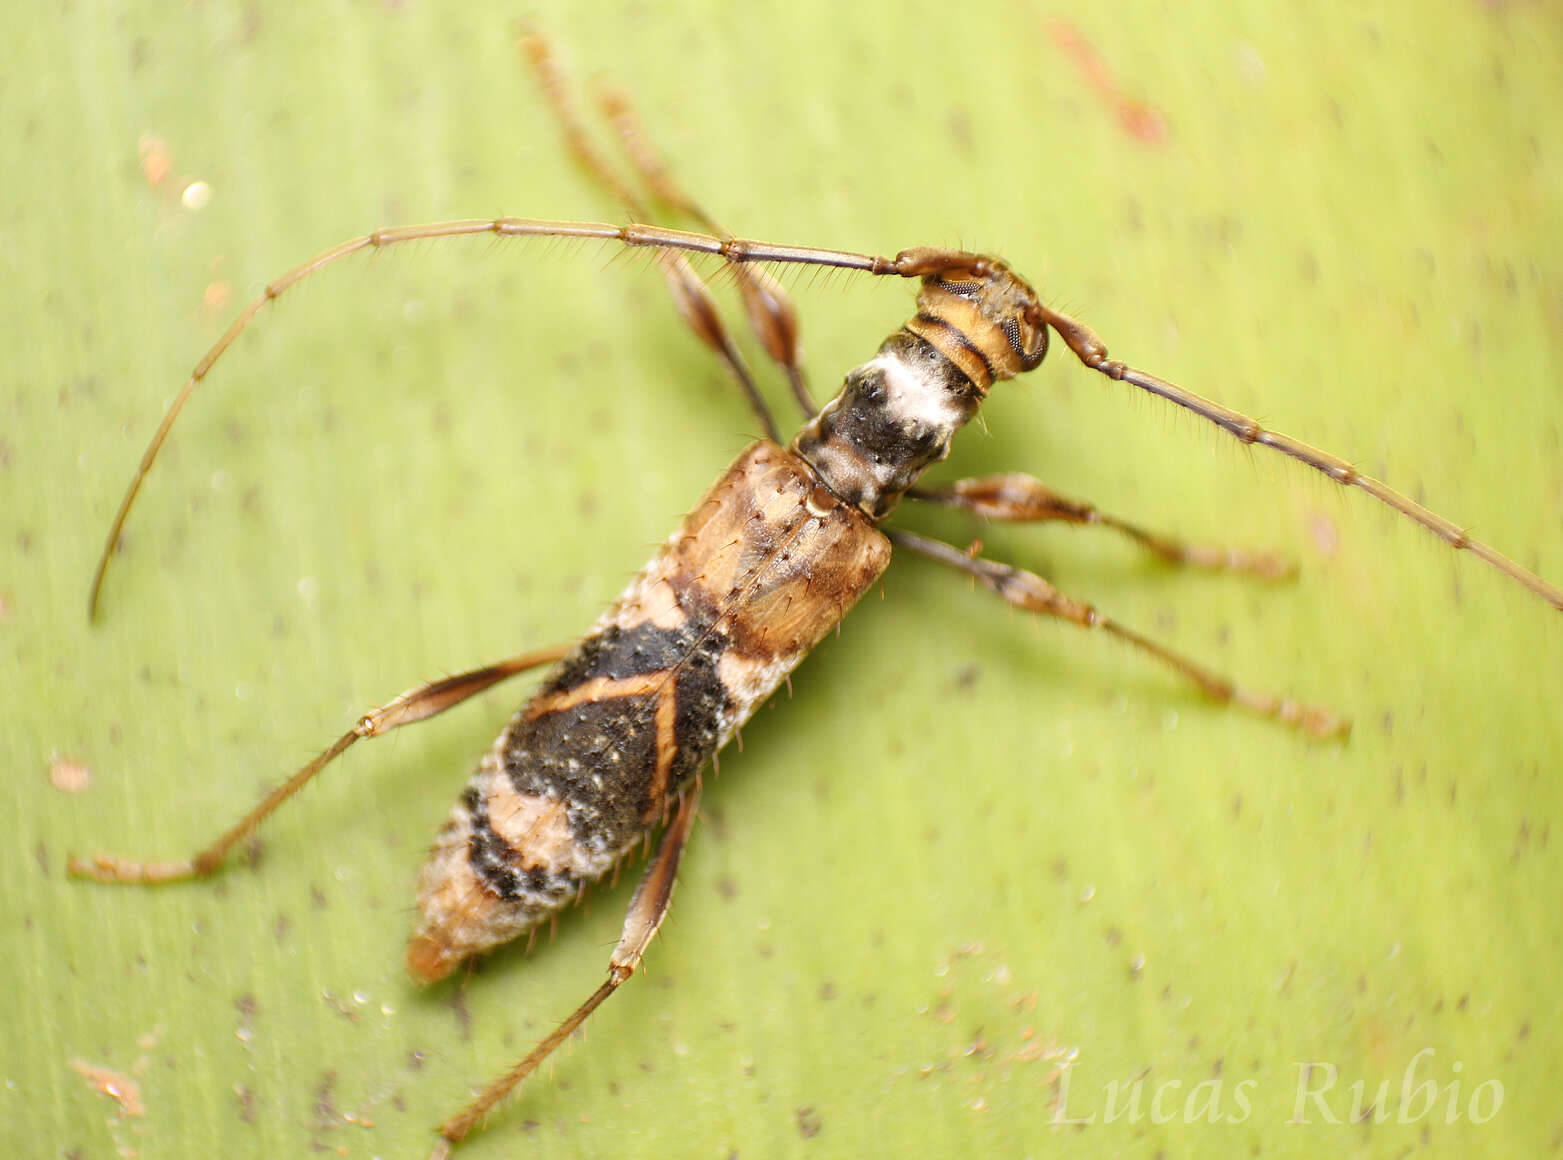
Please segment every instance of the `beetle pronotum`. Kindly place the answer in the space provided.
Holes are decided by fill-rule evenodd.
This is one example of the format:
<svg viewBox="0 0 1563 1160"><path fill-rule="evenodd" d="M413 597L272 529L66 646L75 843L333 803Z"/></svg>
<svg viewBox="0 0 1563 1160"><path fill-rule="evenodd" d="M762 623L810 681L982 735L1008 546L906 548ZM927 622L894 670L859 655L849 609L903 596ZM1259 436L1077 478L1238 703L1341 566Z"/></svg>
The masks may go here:
<svg viewBox="0 0 1563 1160"><path fill-rule="evenodd" d="M557 666L486 755L448 820L419 883L420 920L408 948L407 967L420 981L438 980L467 959L535 929L662 827L661 842L635 893L605 981L538 1047L441 1128L440 1152L460 1140L633 973L666 912L680 858L695 819L704 765L885 570L895 545L958 568L1017 607L1105 631L1164 663L1207 695L1323 737L1343 735L1348 723L1325 709L1238 685L1062 593L1037 575L913 533L879 527L905 498L961 508L994 520L1094 522L1118 529L1170 562L1277 575L1285 568L1272 556L1192 546L1124 523L1014 473L924 488L919 477L947 454L954 433L974 417L992 385L1038 366L1053 335L1086 367L1174 402L1247 442L1269 446L1342 484L1365 492L1563 610L1563 592L1425 508L1328 454L1114 359L1089 326L1046 305L1029 285L997 258L923 246L890 257L732 238L699 212L646 150L621 99L608 103L640 176L656 198L703 225L697 234L658 226L500 218L383 230L334 246L268 285L198 364L158 428L121 503L93 580L93 608L134 498L186 402L264 305L313 273L350 255L419 240L471 235L591 239L653 253L684 319L740 383L766 436L743 452L587 636L413 689L368 715L213 843L181 862L142 862L106 855L72 863L72 872L107 882L160 883L206 876L277 807L356 741L432 716L509 677L549 663ZM818 410L803 383L790 304L764 267L819 266L919 281L918 312ZM714 258L734 279L765 351L786 372L807 421L786 445L688 256ZM526 42L575 154L605 181L607 173L574 124L541 40ZM633 190L615 186L634 217L641 217Z"/></svg>

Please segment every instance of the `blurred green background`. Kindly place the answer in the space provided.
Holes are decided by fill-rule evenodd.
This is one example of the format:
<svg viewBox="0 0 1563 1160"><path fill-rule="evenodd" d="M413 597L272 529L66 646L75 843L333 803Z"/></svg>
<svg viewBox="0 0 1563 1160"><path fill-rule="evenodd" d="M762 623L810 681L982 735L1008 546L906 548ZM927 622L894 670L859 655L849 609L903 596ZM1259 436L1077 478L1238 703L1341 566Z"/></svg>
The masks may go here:
<svg viewBox="0 0 1563 1160"><path fill-rule="evenodd" d="M182 855L371 706L410 684L581 632L752 433L751 417L669 308L647 264L586 245L431 243L338 267L283 301L241 342L188 414L136 512L96 627L83 618L87 579L116 502L167 399L246 297L308 254L377 225L497 213L613 219L616 209L570 166L514 49L514 8L486 3L248 6L29 5L6 16L0 44L0 324L8 330L0 389L0 754L6 759L0 957L0 1151L21 1156L424 1156L436 1124L600 980L632 883L600 891L533 954L497 954L467 980L420 992L400 969L420 853L522 687L355 752L265 831L262 856L207 885L123 892L63 880L68 850ZM1042 570L1068 591L1250 683L1326 703L1357 721L1349 745L1319 745L1205 703L1114 643L1020 616L937 568L907 559L744 733L708 794L671 918L637 978L463 1156L1520 1156L1558 1148L1559 982L1563 627L1556 612L1370 503L1057 358L997 395L943 474L1021 469L1154 528L1289 552L1302 566L1295 586L1167 573L1109 537L1066 529L978 529L940 512L904 521ZM874 250L953 243L1000 253L1129 360L1357 461L1552 578L1563 581L1563 19L1543 4L1184 5L1124 2L1088 6L797 4L767 16L698 3L533 6L574 76L621 83L686 184L732 229L756 237ZM820 395L910 312L908 287L809 273L790 275ZM133 1078L145 1113L126 1115L79 1068ZM1301 1061L1334 1086L1293 1124ZM55 758L91 770L81 793L50 780Z"/></svg>

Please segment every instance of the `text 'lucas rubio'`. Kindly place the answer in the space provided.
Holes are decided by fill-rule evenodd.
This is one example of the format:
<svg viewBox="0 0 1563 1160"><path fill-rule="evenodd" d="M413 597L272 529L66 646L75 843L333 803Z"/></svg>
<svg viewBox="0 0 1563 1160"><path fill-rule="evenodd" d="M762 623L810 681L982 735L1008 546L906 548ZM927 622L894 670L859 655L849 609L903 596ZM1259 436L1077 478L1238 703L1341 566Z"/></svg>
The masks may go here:
<svg viewBox="0 0 1563 1160"><path fill-rule="evenodd" d="M1291 1088L1291 1114L1285 1122L1296 1125L1431 1122L1484 1124L1498 1116L1505 1099L1503 1084L1492 1077L1466 1089L1461 1060L1451 1061L1442 1077L1434 1075L1435 1048L1424 1048L1413 1056L1397 1079L1386 1079L1372 1085L1360 1078L1345 1084L1339 1066L1326 1061L1292 1061L1296 1079ZM1087 1093L1072 1081L1077 1064L1059 1069L1052 1123L1064 1126L1124 1123L1243 1124L1254 1116L1254 1099L1262 1081L1251 1077L1234 1083L1219 1075L1191 1084L1173 1077L1155 1083L1146 1071L1126 1080L1112 1080L1102 1085L1094 1108Z"/></svg>

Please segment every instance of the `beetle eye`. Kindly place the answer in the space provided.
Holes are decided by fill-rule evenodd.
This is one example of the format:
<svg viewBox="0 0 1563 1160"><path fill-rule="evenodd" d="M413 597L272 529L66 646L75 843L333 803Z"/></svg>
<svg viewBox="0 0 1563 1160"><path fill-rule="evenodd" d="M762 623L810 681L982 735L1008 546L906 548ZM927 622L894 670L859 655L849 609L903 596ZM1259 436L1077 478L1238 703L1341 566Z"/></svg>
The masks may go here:
<svg viewBox="0 0 1563 1160"><path fill-rule="evenodd" d="M1009 343L1016 354L1024 357L1025 351L1022 345L1020 325L1017 319L1011 317L1005 319L1002 324L1002 329Z"/></svg>
<svg viewBox="0 0 1563 1160"><path fill-rule="evenodd" d="M1009 317L1002 322L1001 328L1016 355L1021 359L1024 371L1033 369L1042 362L1047 351L1049 336L1047 327L1024 318Z"/></svg>

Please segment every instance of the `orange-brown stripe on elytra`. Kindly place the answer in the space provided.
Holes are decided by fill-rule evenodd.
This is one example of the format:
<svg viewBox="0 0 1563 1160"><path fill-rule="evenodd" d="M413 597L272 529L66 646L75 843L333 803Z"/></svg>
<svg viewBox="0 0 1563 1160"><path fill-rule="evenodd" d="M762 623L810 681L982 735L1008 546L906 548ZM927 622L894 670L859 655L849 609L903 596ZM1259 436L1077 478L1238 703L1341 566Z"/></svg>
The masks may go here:
<svg viewBox="0 0 1563 1160"><path fill-rule="evenodd" d="M657 693L661 684L670 680L666 670L624 678L595 677L573 687L549 694L538 694L525 708L525 719L531 720L582 705L610 699Z"/></svg>
<svg viewBox="0 0 1563 1160"><path fill-rule="evenodd" d="M648 790L647 804L644 815L649 822L661 817L665 807L672 766L679 750L676 733L677 711L677 678L672 669L625 678L596 677L564 690L538 696L525 709L526 720L531 720L578 706L611 699L640 696L654 697L656 701L654 718L656 762ZM520 851L523 847L512 841L512 848Z"/></svg>
<svg viewBox="0 0 1563 1160"><path fill-rule="evenodd" d="M664 687L658 699L655 717L656 734L655 738L656 762L651 783L648 790L646 807L643 816L649 824L662 816L666 807L669 781L673 763L678 751L678 739L676 734L677 712L676 681L669 681Z"/></svg>

